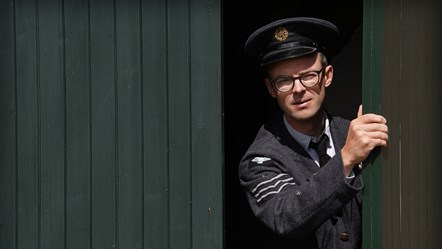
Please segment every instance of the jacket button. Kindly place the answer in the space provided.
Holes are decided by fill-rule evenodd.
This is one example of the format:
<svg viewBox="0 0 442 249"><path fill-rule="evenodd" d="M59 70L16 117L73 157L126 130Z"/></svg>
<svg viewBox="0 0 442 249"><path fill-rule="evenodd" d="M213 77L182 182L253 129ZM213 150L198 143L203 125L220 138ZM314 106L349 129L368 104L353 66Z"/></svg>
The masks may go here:
<svg viewBox="0 0 442 249"><path fill-rule="evenodd" d="M345 232L344 232L340 234L340 240L344 241L344 242L349 240L349 234Z"/></svg>

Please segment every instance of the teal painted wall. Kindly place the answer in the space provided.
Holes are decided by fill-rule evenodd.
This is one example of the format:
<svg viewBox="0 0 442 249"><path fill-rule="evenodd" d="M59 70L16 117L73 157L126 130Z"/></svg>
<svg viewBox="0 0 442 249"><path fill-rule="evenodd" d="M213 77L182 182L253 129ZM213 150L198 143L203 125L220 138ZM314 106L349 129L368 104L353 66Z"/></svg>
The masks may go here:
<svg viewBox="0 0 442 249"><path fill-rule="evenodd" d="M202 249L223 247L223 177L221 61L221 1L181 0L158 1L96 0L2 0L0 10L0 115L2 120L0 126L0 249L42 248L46 249L75 248L106 248L137 249L153 248Z"/></svg>

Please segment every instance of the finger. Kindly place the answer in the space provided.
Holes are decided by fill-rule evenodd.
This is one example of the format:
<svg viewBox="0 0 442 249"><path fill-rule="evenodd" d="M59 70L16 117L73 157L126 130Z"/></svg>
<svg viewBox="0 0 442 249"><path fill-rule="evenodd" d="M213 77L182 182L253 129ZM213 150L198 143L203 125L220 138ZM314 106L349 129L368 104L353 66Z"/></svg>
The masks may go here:
<svg viewBox="0 0 442 249"><path fill-rule="evenodd" d="M383 141L387 142L388 140L388 134L383 132L373 132L367 135L371 138L369 139L372 139L378 141L382 140Z"/></svg>
<svg viewBox="0 0 442 249"><path fill-rule="evenodd" d="M387 123L387 121L383 116L371 113L367 113L367 114L362 115L360 119L362 123L366 123L366 124L370 123L374 123L385 124Z"/></svg>
<svg viewBox="0 0 442 249"><path fill-rule="evenodd" d="M359 105L357 117L360 117L362 114L362 105L363 104Z"/></svg>
<svg viewBox="0 0 442 249"><path fill-rule="evenodd" d="M374 148L379 146L383 147L387 147L387 144L388 140L382 139L377 139L375 142Z"/></svg>
<svg viewBox="0 0 442 249"><path fill-rule="evenodd" d="M377 131L381 132L388 133L388 126L384 124L380 123L368 123L366 124L362 124L357 127L357 129L360 129L367 132L373 132Z"/></svg>

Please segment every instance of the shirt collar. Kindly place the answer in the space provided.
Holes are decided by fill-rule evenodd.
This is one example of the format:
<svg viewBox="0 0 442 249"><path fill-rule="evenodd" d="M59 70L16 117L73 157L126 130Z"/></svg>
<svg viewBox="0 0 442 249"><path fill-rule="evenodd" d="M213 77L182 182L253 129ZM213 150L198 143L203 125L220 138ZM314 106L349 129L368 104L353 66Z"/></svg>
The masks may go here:
<svg viewBox="0 0 442 249"><path fill-rule="evenodd" d="M330 129L328 116L326 114L325 117L326 117L325 122L325 127L323 131L319 137L314 137L306 135L292 128L286 119L284 115L283 116L284 123L291 136L307 151L308 151L309 145L311 140L315 141L319 140L317 139L325 133L331 140L331 134Z"/></svg>

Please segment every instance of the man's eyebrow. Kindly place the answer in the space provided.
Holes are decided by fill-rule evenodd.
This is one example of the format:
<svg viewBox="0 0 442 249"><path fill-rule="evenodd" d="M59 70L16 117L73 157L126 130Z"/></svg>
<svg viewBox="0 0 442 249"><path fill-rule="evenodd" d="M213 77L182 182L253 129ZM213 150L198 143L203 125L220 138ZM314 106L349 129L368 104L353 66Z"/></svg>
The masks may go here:
<svg viewBox="0 0 442 249"><path fill-rule="evenodd" d="M300 71L296 76L290 75L281 74L276 76L274 79L283 78L292 78L299 77L301 75L306 73L318 71L318 70L311 69L307 69L307 70Z"/></svg>

